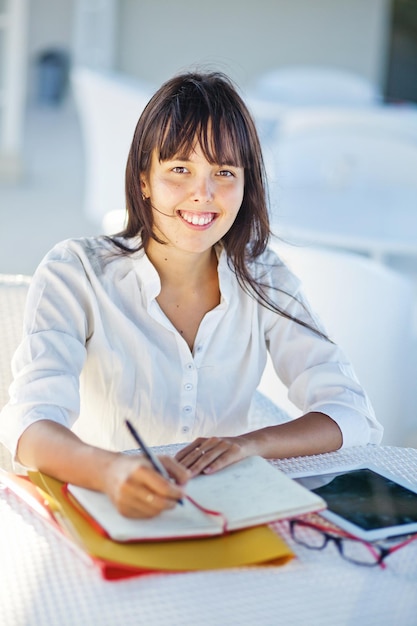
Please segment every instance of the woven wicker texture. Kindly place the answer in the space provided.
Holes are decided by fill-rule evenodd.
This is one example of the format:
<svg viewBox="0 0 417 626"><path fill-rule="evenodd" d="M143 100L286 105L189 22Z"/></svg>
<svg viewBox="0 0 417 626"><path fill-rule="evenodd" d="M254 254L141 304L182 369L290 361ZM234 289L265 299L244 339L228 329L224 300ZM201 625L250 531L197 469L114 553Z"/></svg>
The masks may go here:
<svg viewBox="0 0 417 626"><path fill-rule="evenodd" d="M2 580L0 587L0 621L3 626L72 626L76 625L125 626L353 626L415 626L417 622L417 542L389 556L386 570L355 566L341 559L333 545L319 553L292 542L286 521L273 525L294 550L297 558L283 567L257 567L190 574L152 575L125 581L109 582L101 579L96 569L82 559L59 537L9 492L0 488L0 516L1 522L0 545ZM417 468L417 451L410 449L372 447L357 448L318 456L277 461L276 465L285 471L320 470L368 460L416 484Z"/></svg>
<svg viewBox="0 0 417 626"><path fill-rule="evenodd" d="M11 368L11 360L14 352L21 338L22 330L24 307L28 288L30 281L30 277L21 275L10 275L0 274L0 343L1 347L0 354L0 408L4 406L8 399L8 389L12 379ZM0 467L9 470L13 469L12 468L9 452L0 444Z"/></svg>

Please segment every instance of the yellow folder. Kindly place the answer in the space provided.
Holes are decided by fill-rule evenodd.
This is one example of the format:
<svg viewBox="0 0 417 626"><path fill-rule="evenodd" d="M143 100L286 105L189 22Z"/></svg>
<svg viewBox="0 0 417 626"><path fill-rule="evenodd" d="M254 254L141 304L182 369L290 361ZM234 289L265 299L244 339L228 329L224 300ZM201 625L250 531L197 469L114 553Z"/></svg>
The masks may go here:
<svg viewBox="0 0 417 626"><path fill-rule="evenodd" d="M257 565L282 565L290 560L294 555L285 542L270 527L264 526L232 532L226 535L204 538L169 541L158 541L134 543L119 543L100 535L83 516L67 500L62 493L62 482L39 472L28 472L29 479L37 488L38 498L49 511L66 535L97 563L105 578L118 578L152 572L180 572L218 569Z"/></svg>

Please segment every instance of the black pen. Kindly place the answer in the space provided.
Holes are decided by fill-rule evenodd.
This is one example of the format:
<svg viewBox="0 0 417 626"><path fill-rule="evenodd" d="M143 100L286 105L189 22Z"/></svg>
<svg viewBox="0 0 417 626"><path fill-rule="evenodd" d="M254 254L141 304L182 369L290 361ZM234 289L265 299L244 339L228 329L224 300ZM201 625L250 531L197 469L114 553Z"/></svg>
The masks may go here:
<svg viewBox="0 0 417 626"><path fill-rule="evenodd" d="M149 461L155 470L167 480L171 480L171 479L167 471L158 458L152 451L145 443L139 434L130 421L126 419L125 421L126 425L135 441L141 449L146 457ZM183 504L183 500L178 500L178 504Z"/></svg>

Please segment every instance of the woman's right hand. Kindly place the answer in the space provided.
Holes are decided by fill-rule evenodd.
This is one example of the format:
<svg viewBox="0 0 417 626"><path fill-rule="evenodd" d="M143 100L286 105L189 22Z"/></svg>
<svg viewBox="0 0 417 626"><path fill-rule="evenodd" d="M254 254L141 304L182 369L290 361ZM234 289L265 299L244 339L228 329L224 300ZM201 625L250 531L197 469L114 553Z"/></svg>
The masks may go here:
<svg viewBox="0 0 417 626"><path fill-rule="evenodd" d="M105 483L105 490L119 512L126 517L135 518L150 518L155 516L167 509L173 509L184 496L183 486L191 476L191 472L171 457L158 457L174 481L167 480L153 469L149 463L144 457L137 455L133 456L121 454L116 454L109 466Z"/></svg>
<svg viewBox="0 0 417 626"><path fill-rule="evenodd" d="M161 456L160 460L173 480L167 480L155 471L143 455L128 455L98 448L85 443L66 427L50 420L40 420L30 425L20 437L17 453L19 462L29 467L37 469L59 480L106 493L110 498L120 513L131 518L148 518L156 516L164 510L174 508L184 495L183 486L192 475L190 471L173 458Z"/></svg>

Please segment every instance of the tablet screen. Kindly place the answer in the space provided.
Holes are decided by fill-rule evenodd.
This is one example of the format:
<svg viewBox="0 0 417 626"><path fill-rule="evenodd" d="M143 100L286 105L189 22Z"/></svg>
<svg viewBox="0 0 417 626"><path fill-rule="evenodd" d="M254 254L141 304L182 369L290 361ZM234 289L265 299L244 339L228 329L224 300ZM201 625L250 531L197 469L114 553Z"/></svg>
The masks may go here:
<svg viewBox="0 0 417 626"><path fill-rule="evenodd" d="M327 503L328 511L332 512L365 531L371 531L417 523L417 494L382 475L370 469L363 468L345 472L298 478L296 480L322 497Z"/></svg>

